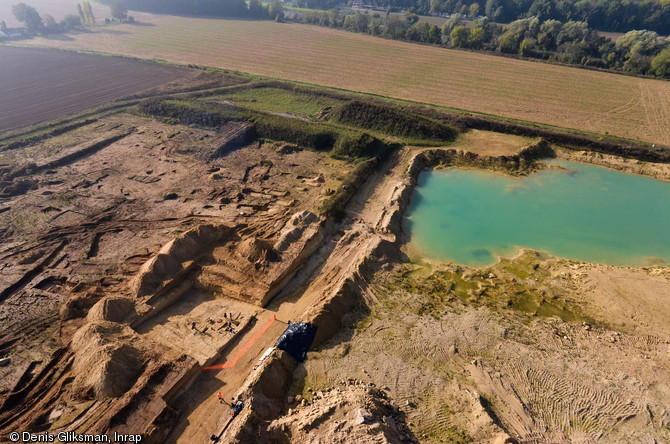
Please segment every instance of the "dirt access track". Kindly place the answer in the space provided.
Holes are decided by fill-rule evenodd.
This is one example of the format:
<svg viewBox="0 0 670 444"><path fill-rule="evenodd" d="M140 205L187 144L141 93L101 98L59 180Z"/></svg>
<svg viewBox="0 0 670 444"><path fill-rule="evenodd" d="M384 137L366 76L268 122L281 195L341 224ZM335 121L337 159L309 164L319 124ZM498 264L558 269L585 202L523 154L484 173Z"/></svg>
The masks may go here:
<svg viewBox="0 0 670 444"><path fill-rule="evenodd" d="M0 45L0 59L4 60L0 67L0 135L12 130L48 121L85 110L122 98L151 90L166 83L193 79L198 73L181 68L119 57L96 56L81 54L75 52L15 47Z"/></svg>

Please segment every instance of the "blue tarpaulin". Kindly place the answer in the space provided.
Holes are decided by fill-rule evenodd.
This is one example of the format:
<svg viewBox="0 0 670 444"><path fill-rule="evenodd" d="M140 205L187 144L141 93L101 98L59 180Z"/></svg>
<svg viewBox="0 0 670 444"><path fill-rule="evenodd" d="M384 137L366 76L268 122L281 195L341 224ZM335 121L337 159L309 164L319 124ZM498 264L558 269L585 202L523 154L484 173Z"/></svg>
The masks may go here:
<svg viewBox="0 0 670 444"><path fill-rule="evenodd" d="M307 352L311 346L316 334L317 326L308 323L298 322L289 325L282 335L280 336L275 345L275 348L283 350L300 362L304 362L307 356Z"/></svg>

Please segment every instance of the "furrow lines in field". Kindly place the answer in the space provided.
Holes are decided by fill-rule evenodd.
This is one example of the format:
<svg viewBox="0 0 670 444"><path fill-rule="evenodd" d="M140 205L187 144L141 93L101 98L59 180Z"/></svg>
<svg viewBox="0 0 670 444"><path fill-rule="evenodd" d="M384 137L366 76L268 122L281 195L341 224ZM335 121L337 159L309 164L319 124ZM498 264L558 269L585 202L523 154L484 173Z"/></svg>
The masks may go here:
<svg viewBox="0 0 670 444"><path fill-rule="evenodd" d="M257 74L475 111L590 131L603 132L660 143L670 144L670 133L664 129L670 125L670 111L662 99L667 99L669 83L518 60L388 40L321 27L263 21L219 20L173 17L144 14L137 17L150 26L120 25L102 30L74 35L72 40L33 39L27 43L74 49L85 49L232 69ZM638 82L653 94L637 107L642 92Z"/></svg>

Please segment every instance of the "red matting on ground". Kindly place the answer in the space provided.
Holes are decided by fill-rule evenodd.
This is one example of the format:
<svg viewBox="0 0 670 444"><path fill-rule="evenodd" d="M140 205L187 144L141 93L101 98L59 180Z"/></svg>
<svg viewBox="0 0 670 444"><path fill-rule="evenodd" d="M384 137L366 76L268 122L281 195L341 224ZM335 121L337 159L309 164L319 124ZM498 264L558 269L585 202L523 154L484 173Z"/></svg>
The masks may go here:
<svg viewBox="0 0 670 444"><path fill-rule="evenodd" d="M232 360L225 363L203 368L203 371L208 370L215 370L229 368L235 366L237 362L240 358L251 345L265 332L276 319L276 314L270 318L260 331L257 332L242 348L238 353Z"/></svg>

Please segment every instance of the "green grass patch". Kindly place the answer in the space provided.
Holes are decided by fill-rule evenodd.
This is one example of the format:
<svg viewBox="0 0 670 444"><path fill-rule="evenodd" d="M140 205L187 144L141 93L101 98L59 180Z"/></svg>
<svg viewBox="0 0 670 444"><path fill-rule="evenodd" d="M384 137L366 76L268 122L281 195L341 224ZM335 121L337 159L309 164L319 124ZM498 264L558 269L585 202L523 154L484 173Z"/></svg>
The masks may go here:
<svg viewBox="0 0 670 444"><path fill-rule="evenodd" d="M401 289L410 293L421 295L423 301L415 310L418 315L428 315L439 318L446 307L453 308L460 305L485 306L495 310L512 310L527 316L529 320L535 317L547 318L556 317L568 322L595 322L583 314L578 305L569 299L567 294L543 282L550 277L549 272L538 265L533 259L532 254L528 254L467 275L457 267L434 271L427 277L422 269L399 272L391 280L390 290ZM528 285L525 281L530 279L543 285ZM488 277L493 272L494 278Z"/></svg>
<svg viewBox="0 0 670 444"><path fill-rule="evenodd" d="M230 100L236 105L255 110L260 110L268 112L283 113L305 118L310 118L315 119L324 108L334 107L342 103L339 100L322 95L313 94L281 88L271 87L263 87L252 89L241 89L232 93L220 97L225 99Z"/></svg>

